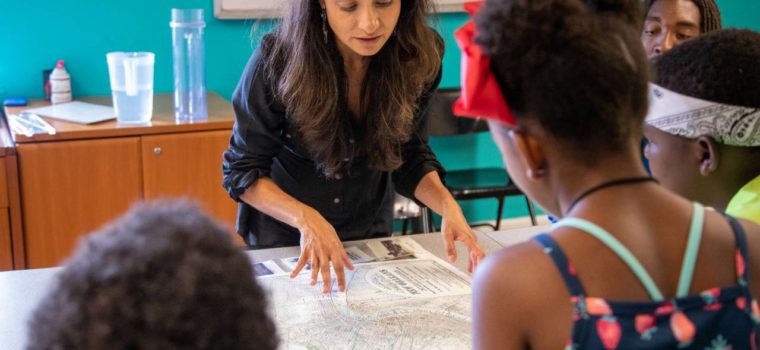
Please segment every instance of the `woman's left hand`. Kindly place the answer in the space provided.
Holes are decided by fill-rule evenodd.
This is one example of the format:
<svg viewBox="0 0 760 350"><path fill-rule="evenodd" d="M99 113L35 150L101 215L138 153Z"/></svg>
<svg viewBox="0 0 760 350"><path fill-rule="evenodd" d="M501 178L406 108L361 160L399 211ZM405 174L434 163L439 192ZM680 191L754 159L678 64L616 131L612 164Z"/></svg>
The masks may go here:
<svg viewBox="0 0 760 350"><path fill-rule="evenodd" d="M435 212L442 216L442 225L441 230L448 257L451 263L456 262L457 256L457 250L454 242L459 241L463 243L467 246L469 252L468 271L472 273L477 267L485 255L483 251L477 242L477 238L473 230L471 229L464 216L461 209L448 190L441 181L437 171L430 171L420 180L415 191L415 197Z"/></svg>
<svg viewBox="0 0 760 350"><path fill-rule="evenodd" d="M472 273L476 269L478 265L485 256L485 254L477 242L477 238L474 232L470 227L460 209L457 205L446 210L446 214L442 216L442 225L441 230L445 245L448 258L452 263L456 261L457 257L457 252L454 241L459 241L463 243L467 246L469 253L468 272Z"/></svg>

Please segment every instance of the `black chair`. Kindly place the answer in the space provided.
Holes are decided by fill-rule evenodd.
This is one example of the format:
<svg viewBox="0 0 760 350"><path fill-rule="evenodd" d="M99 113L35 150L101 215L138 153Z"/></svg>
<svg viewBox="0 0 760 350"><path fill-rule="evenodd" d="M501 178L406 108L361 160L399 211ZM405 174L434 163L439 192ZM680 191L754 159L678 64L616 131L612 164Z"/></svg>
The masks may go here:
<svg viewBox="0 0 760 350"><path fill-rule="evenodd" d="M488 198L495 198L498 202L498 207L495 219L495 225L487 224L477 224L472 226L489 225L495 230L499 230L505 198L509 196L524 195L520 189L511 181L505 169L500 167L486 167L488 168L467 169L447 171L445 183L454 198L458 200L468 200ZM428 114L428 131L430 136L439 137L484 132L488 131L488 125L484 120L458 117L453 114L452 106L460 94L459 88L443 88L437 90L432 97L426 113ZM525 198L532 225L537 225L534 206L526 196ZM496 157L499 151L494 151Z"/></svg>

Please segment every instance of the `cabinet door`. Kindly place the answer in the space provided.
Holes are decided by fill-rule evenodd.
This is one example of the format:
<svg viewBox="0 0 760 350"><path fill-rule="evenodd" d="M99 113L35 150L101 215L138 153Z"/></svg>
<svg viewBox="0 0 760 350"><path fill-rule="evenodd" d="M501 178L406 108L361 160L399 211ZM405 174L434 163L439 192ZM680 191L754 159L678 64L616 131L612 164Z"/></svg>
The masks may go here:
<svg viewBox="0 0 760 350"><path fill-rule="evenodd" d="M231 130L225 130L149 136L143 137L142 144L144 192L145 200L170 197L187 197L199 203L206 212L226 224L230 232L234 232L237 205L227 194L222 187L222 153L227 149Z"/></svg>
<svg viewBox="0 0 760 350"><path fill-rule="evenodd" d="M34 268L55 266L72 253L79 238L124 213L133 202L141 198L140 139L133 137L92 140L21 144L17 146L20 170L21 193L27 267Z"/></svg>
<svg viewBox="0 0 760 350"><path fill-rule="evenodd" d="M14 266L13 263L12 246L10 226L10 219L8 211L8 208L0 208L0 271L12 270Z"/></svg>
<svg viewBox="0 0 760 350"><path fill-rule="evenodd" d="M13 270L12 240L11 237L8 197L8 193L6 175L5 157L0 157L0 271L9 270Z"/></svg>

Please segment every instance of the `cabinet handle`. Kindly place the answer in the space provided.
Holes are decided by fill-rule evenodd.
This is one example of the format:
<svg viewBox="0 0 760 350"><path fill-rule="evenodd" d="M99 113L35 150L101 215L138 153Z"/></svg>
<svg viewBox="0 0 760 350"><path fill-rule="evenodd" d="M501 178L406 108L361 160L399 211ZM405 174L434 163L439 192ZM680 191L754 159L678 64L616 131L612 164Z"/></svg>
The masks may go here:
<svg viewBox="0 0 760 350"><path fill-rule="evenodd" d="M160 155L162 151L163 150L159 147L155 147L153 151L155 153L153 154Z"/></svg>

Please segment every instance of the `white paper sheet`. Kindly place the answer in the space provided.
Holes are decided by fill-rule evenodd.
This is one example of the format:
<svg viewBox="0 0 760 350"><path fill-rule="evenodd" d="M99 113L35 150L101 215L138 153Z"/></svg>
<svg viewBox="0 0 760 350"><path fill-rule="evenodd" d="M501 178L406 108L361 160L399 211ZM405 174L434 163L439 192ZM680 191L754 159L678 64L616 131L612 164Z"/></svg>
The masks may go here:
<svg viewBox="0 0 760 350"><path fill-rule="evenodd" d="M310 285L310 274L302 273L294 279L280 275L259 276L257 280L267 293L270 304L270 313L276 322L283 349L377 350L468 349L472 347L471 333L471 285L470 277L427 251L408 237L369 242L373 247L362 245L358 247L362 252L371 251L376 262L356 264L354 271L346 270L346 292L337 292L337 283L333 274L332 291L323 295L320 281L317 286ZM386 260L393 257L398 260Z"/></svg>
<svg viewBox="0 0 760 350"><path fill-rule="evenodd" d="M114 109L112 107L82 102L80 100L66 103L53 105L45 107L29 109L25 110L25 112L35 113L41 116L72 122L84 124L91 124L116 118Z"/></svg>

